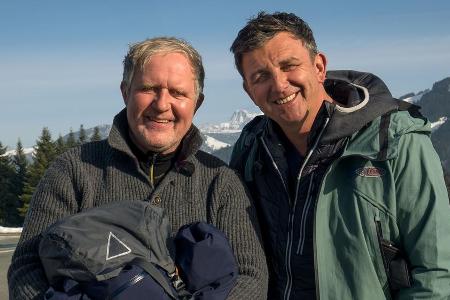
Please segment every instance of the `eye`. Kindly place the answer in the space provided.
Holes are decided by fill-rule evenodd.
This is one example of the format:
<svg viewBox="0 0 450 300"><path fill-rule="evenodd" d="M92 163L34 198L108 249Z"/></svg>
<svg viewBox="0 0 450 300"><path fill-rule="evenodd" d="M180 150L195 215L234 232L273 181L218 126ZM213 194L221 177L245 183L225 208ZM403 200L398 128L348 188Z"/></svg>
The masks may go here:
<svg viewBox="0 0 450 300"><path fill-rule="evenodd" d="M155 93L157 92L157 88L153 86L144 86L141 88L141 92L148 93Z"/></svg>
<svg viewBox="0 0 450 300"><path fill-rule="evenodd" d="M283 65L281 68L282 71L286 72L294 70L299 65L295 64L285 64L287 65Z"/></svg>
<svg viewBox="0 0 450 300"><path fill-rule="evenodd" d="M253 76L252 81L253 84L263 83L265 81L270 77L270 74L267 72L259 72Z"/></svg>
<svg viewBox="0 0 450 300"><path fill-rule="evenodd" d="M186 95L183 91L175 89L171 89L170 92L170 94L174 97L178 98L182 97L186 97Z"/></svg>

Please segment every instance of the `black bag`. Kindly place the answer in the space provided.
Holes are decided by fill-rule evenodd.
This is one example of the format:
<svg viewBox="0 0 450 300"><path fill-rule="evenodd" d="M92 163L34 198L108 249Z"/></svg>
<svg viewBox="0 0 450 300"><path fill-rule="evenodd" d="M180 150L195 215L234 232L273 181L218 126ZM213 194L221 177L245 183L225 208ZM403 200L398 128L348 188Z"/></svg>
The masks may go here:
<svg viewBox="0 0 450 300"><path fill-rule="evenodd" d="M70 279L80 284L86 284L94 282L107 282L120 274L126 266L137 265L148 273L165 291L173 299L177 298L176 292L168 281L175 273L175 265L168 251L168 246L171 229L163 209L142 201L124 201L93 208L66 218L49 227L42 239L39 246L39 253L48 281L52 287L63 290L65 281Z"/></svg>
<svg viewBox="0 0 450 300"><path fill-rule="evenodd" d="M406 256L399 248L395 247L393 243L384 239L383 240L381 225L380 221L376 221L376 227L378 240L388 282L391 295L395 296L400 289L408 288L412 286L412 280Z"/></svg>

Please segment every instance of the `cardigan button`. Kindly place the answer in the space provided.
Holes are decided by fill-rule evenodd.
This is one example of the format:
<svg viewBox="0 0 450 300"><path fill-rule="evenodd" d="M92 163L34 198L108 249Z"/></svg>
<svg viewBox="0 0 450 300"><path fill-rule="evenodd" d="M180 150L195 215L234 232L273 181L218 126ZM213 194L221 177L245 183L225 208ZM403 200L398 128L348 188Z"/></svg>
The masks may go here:
<svg viewBox="0 0 450 300"><path fill-rule="evenodd" d="M157 205L159 205L160 204L162 199L161 198L160 196L155 196L152 201L152 204Z"/></svg>

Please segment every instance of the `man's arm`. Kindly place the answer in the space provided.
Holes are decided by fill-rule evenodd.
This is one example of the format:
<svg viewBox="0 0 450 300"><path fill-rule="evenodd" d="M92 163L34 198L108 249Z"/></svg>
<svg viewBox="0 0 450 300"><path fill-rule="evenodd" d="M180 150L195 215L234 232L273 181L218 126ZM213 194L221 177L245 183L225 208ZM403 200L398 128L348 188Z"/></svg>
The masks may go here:
<svg viewBox="0 0 450 300"><path fill-rule="evenodd" d="M411 288L401 290L398 295L398 299L424 298L429 299L450 299L450 208L448 196L443 177L441 164L428 136L414 133L405 135L400 140L399 154L393 165L397 175L396 181L397 195L397 219L403 244L411 265L412 270L413 284Z"/></svg>
<svg viewBox="0 0 450 300"><path fill-rule="evenodd" d="M43 295L49 286L39 257L38 249L41 238L41 234L47 227L63 217L77 212L77 203L75 197L74 187L70 175L70 162L61 158L57 158L47 171L38 185L30 203L29 209L25 219L23 231L12 260L8 273L8 277L9 295L10 299L43 299Z"/></svg>
<svg viewBox="0 0 450 300"><path fill-rule="evenodd" d="M249 195L239 177L233 170L228 169L220 179L218 185L223 187L218 190L220 201L219 207L212 207L217 212L212 215L213 223L227 235L236 258L239 270L239 275L237 284L230 293L228 299L266 299L267 295L267 290L268 274L265 256L263 250L259 227L254 206Z"/></svg>

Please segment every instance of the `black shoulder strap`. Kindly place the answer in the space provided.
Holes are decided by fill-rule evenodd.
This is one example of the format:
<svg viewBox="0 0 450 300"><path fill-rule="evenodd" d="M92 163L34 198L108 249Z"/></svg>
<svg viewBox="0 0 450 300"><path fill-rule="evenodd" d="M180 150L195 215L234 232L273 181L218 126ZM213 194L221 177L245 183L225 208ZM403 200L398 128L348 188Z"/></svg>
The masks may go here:
<svg viewBox="0 0 450 300"><path fill-rule="evenodd" d="M156 268L154 264L141 258L135 258L131 263L139 266L147 272L166 292L170 297L174 299L178 299L178 297L175 292L173 287L170 286L168 279L166 279L162 273Z"/></svg>
<svg viewBox="0 0 450 300"><path fill-rule="evenodd" d="M388 142L388 133L389 129L391 112L389 112L381 116L379 131L379 153L377 159L378 160L385 160L387 156Z"/></svg>
<svg viewBox="0 0 450 300"><path fill-rule="evenodd" d="M426 119L422 114L420 111L421 107L415 104L414 104L404 101L399 100L398 103L398 110L401 111L408 111L411 116L417 118Z"/></svg>
<svg viewBox="0 0 450 300"><path fill-rule="evenodd" d="M392 111L391 111L381 116L379 132L379 152L377 160L385 160L387 156L388 142L388 132L390 123L390 119ZM427 119L420 113L420 106L407 102L406 101L398 100L398 104L397 111L407 111L412 117L416 118Z"/></svg>

